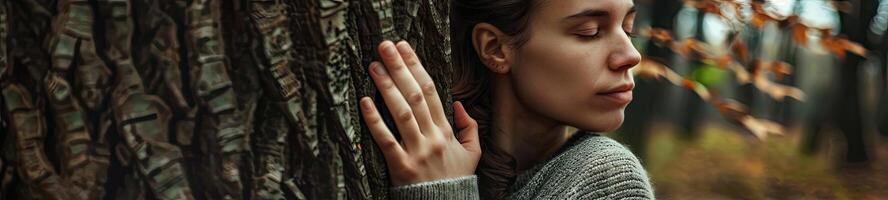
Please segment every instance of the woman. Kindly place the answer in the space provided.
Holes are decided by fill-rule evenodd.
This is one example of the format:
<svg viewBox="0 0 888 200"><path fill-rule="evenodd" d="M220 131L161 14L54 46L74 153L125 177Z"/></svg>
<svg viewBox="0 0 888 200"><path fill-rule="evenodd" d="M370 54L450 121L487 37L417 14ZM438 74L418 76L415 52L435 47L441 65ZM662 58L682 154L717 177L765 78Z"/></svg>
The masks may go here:
<svg viewBox="0 0 888 200"><path fill-rule="evenodd" d="M623 122L623 111L632 98L633 80L628 70L640 61L640 55L631 44L630 37L634 16L634 6L631 0L454 0L452 18L454 59L456 69L454 119L459 132L455 137L445 115L433 82L407 42L382 42L378 48L383 62L374 62L369 67L373 79L391 113L403 141L399 143L389 128L383 122L371 99L361 98L361 108L365 121L384 154L394 187L391 194L395 199L475 199L479 197L498 199L547 199L626 198L653 199L653 193L645 171L634 155L618 142L590 132L613 131ZM573 133L567 131L569 126L584 130ZM479 130L485 137L479 139Z"/></svg>

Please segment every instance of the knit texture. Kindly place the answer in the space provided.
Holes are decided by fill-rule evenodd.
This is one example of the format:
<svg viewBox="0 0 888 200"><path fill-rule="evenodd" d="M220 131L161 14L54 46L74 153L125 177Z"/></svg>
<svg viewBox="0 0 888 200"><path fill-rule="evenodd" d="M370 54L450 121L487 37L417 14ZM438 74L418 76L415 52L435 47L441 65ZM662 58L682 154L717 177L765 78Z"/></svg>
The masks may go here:
<svg viewBox="0 0 888 200"><path fill-rule="evenodd" d="M609 138L592 133L579 132L554 155L554 156L519 175L510 188L507 199L654 199L654 193L646 172L634 154L621 144ZM478 199L477 179L474 175L461 178L428 182L392 188L392 199Z"/></svg>
<svg viewBox="0 0 888 200"><path fill-rule="evenodd" d="M394 189L391 195L391 199L425 199L429 200L440 199L479 199L479 196L476 176L472 175L458 178L433 181L401 186Z"/></svg>

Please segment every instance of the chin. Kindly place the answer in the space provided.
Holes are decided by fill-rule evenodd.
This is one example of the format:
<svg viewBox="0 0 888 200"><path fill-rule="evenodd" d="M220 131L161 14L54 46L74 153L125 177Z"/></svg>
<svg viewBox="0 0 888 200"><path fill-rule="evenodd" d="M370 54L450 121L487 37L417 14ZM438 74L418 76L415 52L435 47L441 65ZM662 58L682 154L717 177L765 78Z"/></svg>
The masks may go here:
<svg viewBox="0 0 888 200"><path fill-rule="evenodd" d="M590 117L585 118L581 121L572 125L570 125L582 130L596 132L610 132L618 129L622 124L624 120L624 114L622 108L618 112L606 113L597 114L589 115Z"/></svg>

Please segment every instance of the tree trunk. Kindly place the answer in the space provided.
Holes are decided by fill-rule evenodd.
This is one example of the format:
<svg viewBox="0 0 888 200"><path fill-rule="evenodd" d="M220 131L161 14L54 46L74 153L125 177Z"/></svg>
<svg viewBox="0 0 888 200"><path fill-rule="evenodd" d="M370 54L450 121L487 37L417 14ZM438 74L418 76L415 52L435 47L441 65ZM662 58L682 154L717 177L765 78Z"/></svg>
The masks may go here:
<svg viewBox="0 0 888 200"><path fill-rule="evenodd" d="M843 65L840 70L840 81L841 87L838 104L835 106L837 117L836 116L838 126L844 135L846 142L846 161L850 163L856 163L868 161L871 156L867 152L868 148L865 139L868 130L864 127L864 121L862 118L861 97L859 75L861 64L865 61L866 57L853 54L848 54L845 58ZM867 41L867 33L870 22L875 13L875 10L878 6L878 2L871 0L857 0L851 1L855 10L851 12L841 14L842 23L841 32L849 37L850 40L861 44L870 44Z"/></svg>
<svg viewBox="0 0 888 200"><path fill-rule="evenodd" d="M0 124L0 199L386 199L390 185L384 160L361 119L357 104L359 97L370 96L380 105L384 105L365 69L371 61L379 60L375 47L383 40L406 40L414 47L435 82L444 103L450 105L450 76L449 1L421 0L311 0L303 1L247 0L224 1L218 0L20 0L0 2L0 85L2 89ZM380 108L389 126L395 127L384 106ZM444 106L449 117L452 112L449 106Z"/></svg>

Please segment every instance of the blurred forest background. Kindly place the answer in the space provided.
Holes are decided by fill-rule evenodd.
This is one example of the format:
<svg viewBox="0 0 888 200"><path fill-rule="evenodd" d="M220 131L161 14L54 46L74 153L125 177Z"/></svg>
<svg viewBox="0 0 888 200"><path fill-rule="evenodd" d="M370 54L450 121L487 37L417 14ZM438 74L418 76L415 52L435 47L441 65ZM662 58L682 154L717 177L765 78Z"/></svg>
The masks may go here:
<svg viewBox="0 0 888 200"><path fill-rule="evenodd" d="M639 11L636 27L643 37L635 38L635 45L644 56L644 61L634 69L637 86L634 100L627 110L627 122L613 136L630 146L642 159L651 176L659 198L668 199L888 199L888 86L888 33L888 0L739 0L735 1L707 0L636 0Z"/></svg>

